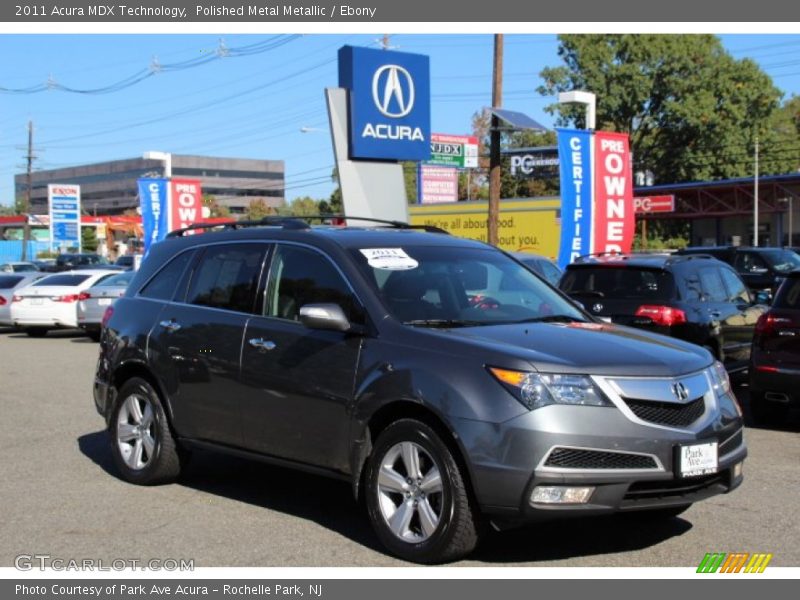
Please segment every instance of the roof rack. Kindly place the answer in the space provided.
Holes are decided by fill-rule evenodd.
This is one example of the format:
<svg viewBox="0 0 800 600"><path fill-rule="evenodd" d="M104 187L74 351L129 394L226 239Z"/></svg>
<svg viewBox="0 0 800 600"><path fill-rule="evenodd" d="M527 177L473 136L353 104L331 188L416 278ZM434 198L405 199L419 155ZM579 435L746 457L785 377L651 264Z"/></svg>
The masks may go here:
<svg viewBox="0 0 800 600"><path fill-rule="evenodd" d="M422 230L426 232L448 234L446 230L431 225L412 225L401 221L380 219L369 217L352 216L341 214L322 214L320 215L288 216L269 215L257 220L251 220L208 223L198 223L169 232L166 237L170 238L181 237L185 234L200 230L210 230L214 229L233 230L249 227L266 226L278 226L284 229L298 230L309 229L310 227L307 221L338 221L342 223L330 223L342 226L347 219L375 223L399 229Z"/></svg>

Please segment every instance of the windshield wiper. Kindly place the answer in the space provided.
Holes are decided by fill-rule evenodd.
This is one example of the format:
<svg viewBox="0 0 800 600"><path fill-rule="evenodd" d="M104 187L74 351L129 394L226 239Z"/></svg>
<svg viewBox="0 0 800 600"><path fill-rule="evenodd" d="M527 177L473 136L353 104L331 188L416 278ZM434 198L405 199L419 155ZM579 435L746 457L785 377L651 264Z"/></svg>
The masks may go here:
<svg viewBox="0 0 800 600"><path fill-rule="evenodd" d="M417 319L405 321L402 323L406 325L428 327L445 328L449 328L475 326L485 325L487 323L480 321L452 319Z"/></svg>
<svg viewBox="0 0 800 600"><path fill-rule="evenodd" d="M584 319L568 315L556 314L530 318L512 322L513 324L534 323L560 323L583 322L589 322Z"/></svg>

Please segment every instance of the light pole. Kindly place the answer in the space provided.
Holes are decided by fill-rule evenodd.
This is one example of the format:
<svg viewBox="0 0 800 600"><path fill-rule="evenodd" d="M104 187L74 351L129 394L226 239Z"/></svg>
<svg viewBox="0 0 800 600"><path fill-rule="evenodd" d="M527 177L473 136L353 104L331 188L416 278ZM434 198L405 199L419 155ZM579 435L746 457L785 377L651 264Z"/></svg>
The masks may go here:
<svg viewBox="0 0 800 600"><path fill-rule="evenodd" d="M596 127L596 96L594 93L578 90L558 93L558 102L562 104L571 103L583 104L586 106L585 113L585 128L588 130L594 130Z"/></svg>
<svg viewBox="0 0 800 600"><path fill-rule="evenodd" d="M172 155L171 153L156 151L148 151L143 154L143 158L147 160L159 160L163 161L164 167L164 178L169 179L172 177Z"/></svg>

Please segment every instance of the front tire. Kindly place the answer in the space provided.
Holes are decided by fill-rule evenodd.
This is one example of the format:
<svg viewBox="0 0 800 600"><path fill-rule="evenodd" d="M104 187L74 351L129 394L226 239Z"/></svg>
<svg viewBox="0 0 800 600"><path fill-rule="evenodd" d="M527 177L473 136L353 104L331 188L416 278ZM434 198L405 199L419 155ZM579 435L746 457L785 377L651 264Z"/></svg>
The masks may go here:
<svg viewBox="0 0 800 600"><path fill-rule="evenodd" d="M390 552L406 560L421 563L437 563L455 560L468 555L478 543L477 513L472 506L463 476L451 451L430 426L413 419L403 419L389 426L378 436L367 465L365 495L369 517L380 540Z"/></svg>
<svg viewBox="0 0 800 600"><path fill-rule="evenodd" d="M172 433L159 395L146 380L136 377L126 381L119 390L110 420L109 430L114 461L123 479L137 485L152 485L171 482L177 478L181 469L181 463L177 445Z"/></svg>

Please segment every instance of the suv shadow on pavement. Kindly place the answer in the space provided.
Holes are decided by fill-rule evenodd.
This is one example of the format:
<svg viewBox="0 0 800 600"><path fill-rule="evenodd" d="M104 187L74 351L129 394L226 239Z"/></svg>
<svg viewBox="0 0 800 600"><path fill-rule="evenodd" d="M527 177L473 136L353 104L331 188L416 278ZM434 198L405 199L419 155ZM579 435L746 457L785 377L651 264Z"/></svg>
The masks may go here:
<svg viewBox="0 0 800 600"><path fill-rule="evenodd" d="M191 489L312 521L378 553L392 557L383 547L362 515L362 508L353 498L350 486L345 482L222 454L200 450L195 452L177 483ZM691 523L680 517L652 522L643 528L621 526L636 521L637 515L626 514L597 518L585 518L546 522L501 532L491 531L468 560L494 564L558 560L584 556L611 554L643 549L684 534L692 528ZM116 479L120 477L108 448L109 443L107 430L101 430L78 437L80 452ZM548 540L547 544L532 543L532 539ZM324 505L317 500L322 497L326 499Z"/></svg>

